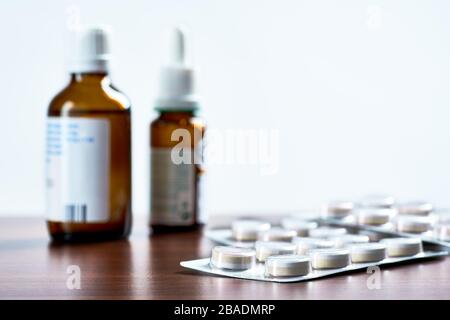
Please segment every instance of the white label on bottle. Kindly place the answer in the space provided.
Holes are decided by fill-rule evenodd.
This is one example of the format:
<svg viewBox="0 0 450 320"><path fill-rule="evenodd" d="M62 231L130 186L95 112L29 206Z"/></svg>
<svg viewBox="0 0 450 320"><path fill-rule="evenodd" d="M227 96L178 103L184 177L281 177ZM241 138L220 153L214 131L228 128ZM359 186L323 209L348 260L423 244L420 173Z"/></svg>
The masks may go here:
<svg viewBox="0 0 450 320"><path fill-rule="evenodd" d="M54 221L84 223L105 222L109 220L109 177L110 155L110 128L108 120L73 117L49 117L47 121L47 147L46 170L47 210L48 220Z"/></svg>
<svg viewBox="0 0 450 320"><path fill-rule="evenodd" d="M158 224L172 226L187 226L194 224L195 198L195 164L175 164L172 160L171 153L173 148L151 148L151 218L152 224Z"/></svg>

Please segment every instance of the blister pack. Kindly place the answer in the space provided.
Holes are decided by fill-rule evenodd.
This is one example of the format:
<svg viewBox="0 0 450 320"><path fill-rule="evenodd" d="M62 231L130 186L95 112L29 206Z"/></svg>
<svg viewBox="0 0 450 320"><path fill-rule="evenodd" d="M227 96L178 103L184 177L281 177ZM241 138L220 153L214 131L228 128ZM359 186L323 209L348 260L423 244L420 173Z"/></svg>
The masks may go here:
<svg viewBox="0 0 450 320"><path fill-rule="evenodd" d="M447 252L427 243L416 237L390 236L375 230L368 230L362 225L348 225L340 219L337 223L332 219L325 219L321 218L309 220L292 217L281 220L277 225L273 226L269 222L254 220L237 220L233 222L230 229L214 229L205 231L206 237L221 245L213 248L209 258L180 262L181 266L205 273L244 279L277 282L297 282L311 280L346 272L409 261L446 256Z"/></svg>

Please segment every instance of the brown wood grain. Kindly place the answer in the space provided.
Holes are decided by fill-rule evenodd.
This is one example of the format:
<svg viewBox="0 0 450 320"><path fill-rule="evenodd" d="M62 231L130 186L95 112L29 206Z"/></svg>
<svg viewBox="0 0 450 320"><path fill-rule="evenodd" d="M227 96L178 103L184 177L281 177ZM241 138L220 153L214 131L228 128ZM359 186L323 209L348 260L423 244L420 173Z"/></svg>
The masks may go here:
<svg viewBox="0 0 450 320"><path fill-rule="evenodd" d="M366 283L369 275L363 271L307 282L286 284L270 283L210 276L190 271L179 266L179 261L203 257L207 257L213 244L198 232L149 236L145 223L136 224L130 240L88 244L66 245L55 245L50 243L46 231L44 221L33 218L1 218L0 223L0 298L5 299L202 299L450 299L450 258L425 261L397 266L383 267L381 277L381 290L369 290ZM69 265L79 265L81 269L81 290L69 290L66 286L67 275L66 270Z"/></svg>

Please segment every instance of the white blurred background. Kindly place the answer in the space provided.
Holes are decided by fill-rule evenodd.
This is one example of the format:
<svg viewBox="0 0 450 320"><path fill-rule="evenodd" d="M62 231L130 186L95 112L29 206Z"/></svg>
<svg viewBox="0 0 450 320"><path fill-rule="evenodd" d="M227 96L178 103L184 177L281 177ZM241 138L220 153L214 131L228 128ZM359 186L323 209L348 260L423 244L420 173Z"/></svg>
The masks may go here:
<svg viewBox="0 0 450 320"><path fill-rule="evenodd" d="M261 175L257 166L217 165L209 167L206 189L206 209L209 215L242 212L250 213L283 212L315 207L329 199L358 197L368 193L391 193L403 199L425 199L441 206L450 206L450 1L312 0L245 0L80 1L20 0L0 2L0 109L0 215L43 215L45 209L44 188L45 117L49 100L68 82L65 66L65 38L74 13L78 12L82 24L110 24L114 30L112 75L114 83L132 100L133 132L133 207L136 215L146 215L148 206L148 125L156 115L152 109L157 90L157 74L165 53L163 34L173 25L181 23L189 27L193 40L193 55L198 74L198 89L202 99L202 114L210 128L278 129L280 137L278 173L273 175Z"/></svg>

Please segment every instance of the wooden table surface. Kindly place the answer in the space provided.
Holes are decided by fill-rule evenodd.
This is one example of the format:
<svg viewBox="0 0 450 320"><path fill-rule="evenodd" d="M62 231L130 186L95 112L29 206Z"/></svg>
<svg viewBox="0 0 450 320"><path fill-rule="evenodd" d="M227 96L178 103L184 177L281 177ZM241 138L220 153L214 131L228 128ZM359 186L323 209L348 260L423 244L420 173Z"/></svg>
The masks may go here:
<svg viewBox="0 0 450 320"><path fill-rule="evenodd" d="M202 236L200 232L160 235L149 237L144 223L134 229L131 238L127 241L118 241L88 244L66 245L55 245L50 243L46 231L44 221L34 218L1 218L0 223L0 298L5 299L182 299L450 299L450 258L424 261L417 263L382 268L380 289L368 290L367 281L370 275L363 271L356 272L308 282L284 284L253 281L211 276L189 271L179 266L179 261L207 257L213 244ZM81 270L81 290L69 290L66 284L68 278L67 269L69 265L78 265Z"/></svg>

